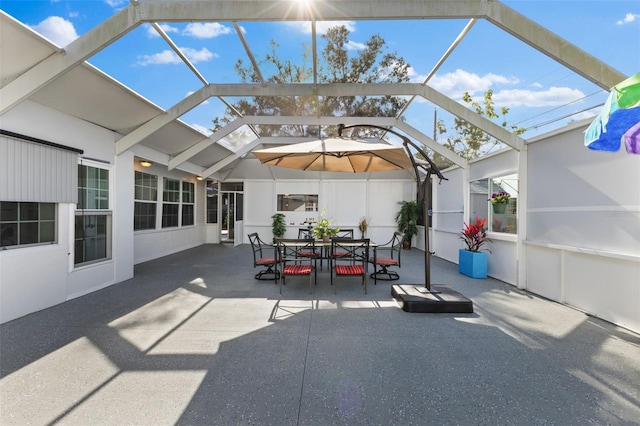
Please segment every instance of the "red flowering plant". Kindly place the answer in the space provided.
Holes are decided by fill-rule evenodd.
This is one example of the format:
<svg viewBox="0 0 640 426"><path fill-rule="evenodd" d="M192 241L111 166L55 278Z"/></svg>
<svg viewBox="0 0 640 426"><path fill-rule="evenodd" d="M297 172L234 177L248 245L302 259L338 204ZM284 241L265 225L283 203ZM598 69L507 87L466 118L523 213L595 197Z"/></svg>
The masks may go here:
<svg viewBox="0 0 640 426"><path fill-rule="evenodd" d="M480 251L482 246L490 241L487 237L485 228L487 220L486 218L482 219L476 216L475 223L465 223L465 227L461 234L460 238L465 242L468 251L475 252ZM487 248L486 250L490 252Z"/></svg>

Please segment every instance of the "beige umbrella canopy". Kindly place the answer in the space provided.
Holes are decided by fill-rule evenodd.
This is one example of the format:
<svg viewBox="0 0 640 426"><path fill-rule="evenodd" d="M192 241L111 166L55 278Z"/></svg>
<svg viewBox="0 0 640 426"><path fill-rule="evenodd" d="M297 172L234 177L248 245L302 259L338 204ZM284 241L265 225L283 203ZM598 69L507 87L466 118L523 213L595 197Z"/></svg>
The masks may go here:
<svg viewBox="0 0 640 426"><path fill-rule="evenodd" d="M253 151L254 155L264 164L307 171L345 172L357 173L413 169L413 164L403 148L382 143L370 143L358 140L339 138L329 138L312 141Z"/></svg>

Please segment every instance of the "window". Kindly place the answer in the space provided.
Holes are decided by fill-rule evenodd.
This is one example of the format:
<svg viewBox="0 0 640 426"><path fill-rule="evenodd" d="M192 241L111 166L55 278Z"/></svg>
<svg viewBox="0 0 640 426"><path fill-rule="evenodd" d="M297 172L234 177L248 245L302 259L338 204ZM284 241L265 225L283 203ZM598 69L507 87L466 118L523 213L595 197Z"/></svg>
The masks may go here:
<svg viewBox="0 0 640 426"><path fill-rule="evenodd" d="M195 191L195 185L190 182L182 182L182 226L194 225L195 221L194 215Z"/></svg>
<svg viewBox="0 0 640 426"><path fill-rule="evenodd" d="M277 211L288 211L311 212L318 212L318 194L312 194L306 195L300 194L277 194Z"/></svg>
<svg viewBox="0 0 640 426"><path fill-rule="evenodd" d="M75 265L83 264L111 258L111 223L112 213L109 209L109 170L81 164L78 168L78 202L75 216L74 261Z"/></svg>
<svg viewBox="0 0 640 426"><path fill-rule="evenodd" d="M213 180L208 180L206 184L207 192L207 212L206 210L207 223L211 223L213 224L218 223L218 182Z"/></svg>
<svg viewBox="0 0 640 426"><path fill-rule="evenodd" d="M476 216L483 218L488 218L488 231L513 234L517 234L517 210L518 188L518 178L517 174L513 174L496 178L475 180L470 183L470 211L471 217L467 219L472 222ZM493 193L499 194L502 190L510 196L507 204L496 206L490 202Z"/></svg>
<svg viewBox="0 0 640 426"><path fill-rule="evenodd" d="M141 172L135 171L135 192L134 197L135 201L134 210L134 230L138 230L155 229L156 225L156 209L158 186L158 180L157 176Z"/></svg>
<svg viewBox="0 0 640 426"><path fill-rule="evenodd" d="M162 217L162 228L175 227L179 226L180 189L180 181L163 177L163 194Z"/></svg>
<svg viewBox="0 0 640 426"><path fill-rule="evenodd" d="M4 247L43 244L56 242L56 203L18 202L0 201L0 246Z"/></svg>

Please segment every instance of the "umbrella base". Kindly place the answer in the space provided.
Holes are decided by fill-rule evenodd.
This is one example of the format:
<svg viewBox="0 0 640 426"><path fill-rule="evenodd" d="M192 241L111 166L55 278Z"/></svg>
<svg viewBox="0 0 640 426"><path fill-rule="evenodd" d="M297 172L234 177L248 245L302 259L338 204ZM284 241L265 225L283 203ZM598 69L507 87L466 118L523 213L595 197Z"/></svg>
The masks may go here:
<svg viewBox="0 0 640 426"><path fill-rule="evenodd" d="M393 285L391 291L391 295L400 305L403 311L413 313L473 313L473 305L472 301L461 294L444 286L431 286L431 291L427 290L424 285L414 284L410 285Z"/></svg>

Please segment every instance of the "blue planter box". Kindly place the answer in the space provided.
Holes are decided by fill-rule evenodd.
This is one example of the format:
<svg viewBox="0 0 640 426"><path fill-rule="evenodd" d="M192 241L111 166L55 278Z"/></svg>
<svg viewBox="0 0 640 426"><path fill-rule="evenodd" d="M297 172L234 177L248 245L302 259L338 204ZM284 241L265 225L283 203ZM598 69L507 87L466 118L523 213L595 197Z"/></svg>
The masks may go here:
<svg viewBox="0 0 640 426"><path fill-rule="evenodd" d="M473 252L463 249L459 249L459 272L473 278L487 278L487 252Z"/></svg>

